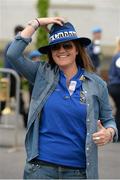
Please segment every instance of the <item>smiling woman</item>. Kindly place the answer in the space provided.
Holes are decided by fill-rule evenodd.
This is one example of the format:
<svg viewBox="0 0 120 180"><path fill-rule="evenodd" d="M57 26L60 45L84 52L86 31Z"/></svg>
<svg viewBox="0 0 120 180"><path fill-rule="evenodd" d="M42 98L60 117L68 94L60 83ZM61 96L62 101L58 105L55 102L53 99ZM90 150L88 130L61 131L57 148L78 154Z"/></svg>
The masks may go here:
<svg viewBox="0 0 120 180"><path fill-rule="evenodd" d="M91 60L86 52L85 48L83 45L82 47L78 40L72 40L74 41L69 41L62 43L56 44L52 46L51 47L51 51L48 51L49 62L51 65L51 67L55 67L56 65L55 61L52 55L54 55L54 51L59 50L59 52L62 46L65 52L66 51L68 53L70 53L70 49L71 51L74 47L75 48L77 53L75 57L75 61L76 65L81 67L85 69L90 72L94 72L94 70L95 72L94 67L91 61ZM62 53L62 57L64 57L63 55Z"/></svg>
<svg viewBox="0 0 120 180"><path fill-rule="evenodd" d="M76 56L78 53L77 49L73 41L69 41L67 42L56 44L52 46L51 47L51 55L54 63L58 65L61 70L64 70L64 73L66 68L67 68L67 73L68 71L68 67L69 69L69 71L72 77L72 74L73 68L76 70L74 70L76 74L77 71ZM71 77L67 77L70 79Z"/></svg>
<svg viewBox="0 0 120 180"><path fill-rule="evenodd" d="M117 136L117 131L116 126L109 103L107 88L105 82L95 74L93 72L91 61L86 52L86 46L92 42L86 37L78 37L75 29L70 22L64 23L64 19L60 17L53 17L48 18L40 18L30 21L28 25L15 39L9 48L7 54L12 63L34 86L32 94L30 107L29 111L28 128L25 142L27 154L27 159L24 172L24 179L98 179L98 146L102 146L113 140L116 140ZM30 60L22 55L23 51L31 40L31 37L40 26L46 26L53 23L49 33L49 44L39 48L40 52L48 55L48 62L34 62Z"/></svg>

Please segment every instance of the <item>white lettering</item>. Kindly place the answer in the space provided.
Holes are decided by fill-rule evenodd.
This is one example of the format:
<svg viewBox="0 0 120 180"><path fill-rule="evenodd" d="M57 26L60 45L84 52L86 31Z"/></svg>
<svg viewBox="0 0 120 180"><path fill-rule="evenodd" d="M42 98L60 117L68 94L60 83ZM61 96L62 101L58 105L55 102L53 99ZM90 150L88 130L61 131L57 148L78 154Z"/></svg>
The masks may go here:
<svg viewBox="0 0 120 180"><path fill-rule="evenodd" d="M50 43L51 42L57 39L65 37L76 36L77 38L77 35L75 31L67 31L69 32L66 31L64 32L57 33L53 35L50 37L49 38Z"/></svg>

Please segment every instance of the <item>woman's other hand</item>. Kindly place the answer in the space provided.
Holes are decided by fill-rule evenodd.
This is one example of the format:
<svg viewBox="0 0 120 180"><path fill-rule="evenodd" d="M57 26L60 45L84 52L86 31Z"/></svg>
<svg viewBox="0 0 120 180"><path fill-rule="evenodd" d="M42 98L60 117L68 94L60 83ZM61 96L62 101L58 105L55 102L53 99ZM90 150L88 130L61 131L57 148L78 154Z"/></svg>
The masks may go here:
<svg viewBox="0 0 120 180"><path fill-rule="evenodd" d="M114 134L114 129L112 128L107 128L107 129L102 126L104 125L102 125L100 120L98 120L98 130L99 128L98 132L94 133L93 132L93 137L92 137L95 144L99 145L97 146L102 146L112 141Z"/></svg>

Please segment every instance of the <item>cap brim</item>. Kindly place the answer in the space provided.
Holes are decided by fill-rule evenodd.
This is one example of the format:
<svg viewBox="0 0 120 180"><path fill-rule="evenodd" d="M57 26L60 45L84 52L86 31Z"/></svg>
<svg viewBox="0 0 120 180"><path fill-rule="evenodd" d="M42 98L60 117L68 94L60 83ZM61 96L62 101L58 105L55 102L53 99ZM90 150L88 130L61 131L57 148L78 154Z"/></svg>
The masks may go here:
<svg viewBox="0 0 120 180"><path fill-rule="evenodd" d="M67 39L63 40L62 38L62 40L58 42L58 41L53 43L46 46L41 47L37 50L43 54L47 54L50 50L51 46L57 44L64 42L70 41L73 40L78 40L82 46L86 47L87 46L91 43L91 40L88 38L84 37L76 38L72 38L72 37L69 39Z"/></svg>

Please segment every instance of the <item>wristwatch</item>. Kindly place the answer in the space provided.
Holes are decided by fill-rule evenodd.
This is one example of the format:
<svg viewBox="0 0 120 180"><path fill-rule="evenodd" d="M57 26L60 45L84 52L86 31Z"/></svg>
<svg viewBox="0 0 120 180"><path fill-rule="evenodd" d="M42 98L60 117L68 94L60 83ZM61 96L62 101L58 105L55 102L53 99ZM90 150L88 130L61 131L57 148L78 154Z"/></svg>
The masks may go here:
<svg viewBox="0 0 120 180"><path fill-rule="evenodd" d="M37 30L39 26L38 22L36 20L32 20L28 22L28 25L32 26L34 29L35 30Z"/></svg>

